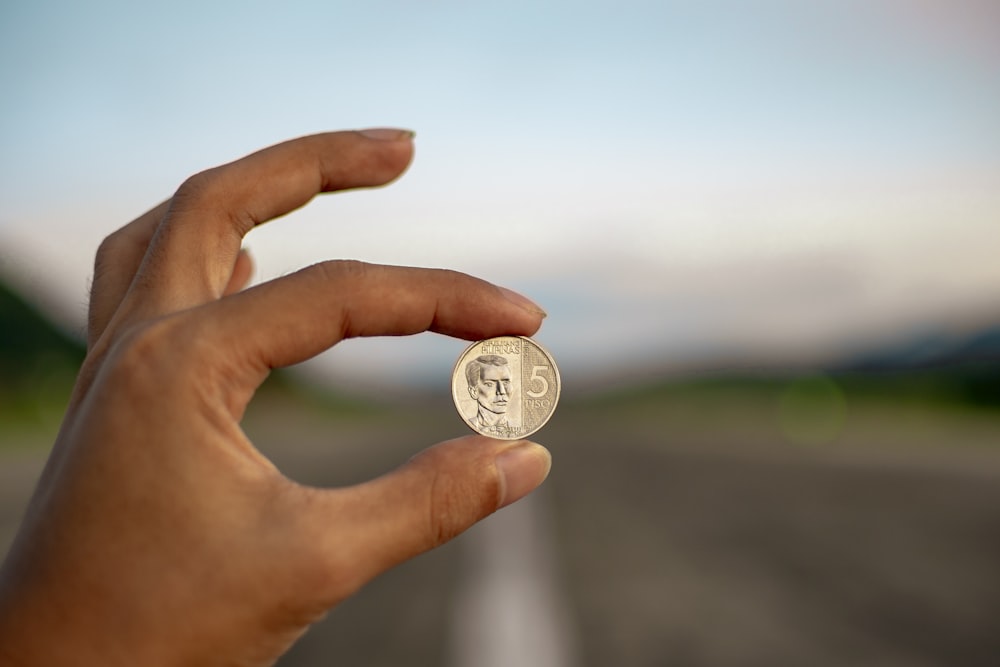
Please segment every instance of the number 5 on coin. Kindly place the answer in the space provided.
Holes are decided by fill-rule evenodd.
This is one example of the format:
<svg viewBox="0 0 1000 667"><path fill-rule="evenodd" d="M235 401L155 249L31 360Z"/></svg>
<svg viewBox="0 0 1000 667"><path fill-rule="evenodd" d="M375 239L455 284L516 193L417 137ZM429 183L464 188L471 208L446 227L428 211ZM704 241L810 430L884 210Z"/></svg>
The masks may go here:
<svg viewBox="0 0 1000 667"><path fill-rule="evenodd" d="M533 366L531 375L529 379L532 384L537 380L541 385L541 390L537 392L529 390L525 393L532 398L540 398L547 394L549 387L549 383L546 378L538 374L542 370L547 371L549 367L542 365Z"/></svg>
<svg viewBox="0 0 1000 667"><path fill-rule="evenodd" d="M452 395L457 410L469 427L480 434L495 438L511 440L526 437L541 428L553 414L560 394L560 379L558 369L547 351L531 339L517 336L506 336L479 341L469 346L459 357L453 370L452 381Z"/></svg>

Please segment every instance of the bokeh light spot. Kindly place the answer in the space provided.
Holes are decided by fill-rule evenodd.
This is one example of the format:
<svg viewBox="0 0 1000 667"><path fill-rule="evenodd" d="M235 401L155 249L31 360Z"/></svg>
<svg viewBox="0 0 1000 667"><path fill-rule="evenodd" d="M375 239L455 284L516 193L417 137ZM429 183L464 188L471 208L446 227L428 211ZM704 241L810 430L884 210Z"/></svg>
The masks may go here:
<svg viewBox="0 0 1000 667"><path fill-rule="evenodd" d="M844 428L847 418L847 403L843 393L835 381L824 375L815 375L796 379L787 386L779 396L777 416L781 431L787 441L795 444L808 445L817 445L828 444L837 438Z"/></svg>

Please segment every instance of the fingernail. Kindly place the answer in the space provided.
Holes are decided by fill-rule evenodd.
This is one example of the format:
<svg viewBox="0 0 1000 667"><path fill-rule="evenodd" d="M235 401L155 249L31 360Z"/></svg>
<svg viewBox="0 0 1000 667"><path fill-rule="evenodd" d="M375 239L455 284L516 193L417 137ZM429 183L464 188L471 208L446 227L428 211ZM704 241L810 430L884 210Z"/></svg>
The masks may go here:
<svg viewBox="0 0 1000 667"><path fill-rule="evenodd" d="M539 315L543 318L547 317L547 313L538 305L526 297L509 289L502 287L497 287L502 295L508 300L531 313Z"/></svg>
<svg viewBox="0 0 1000 667"><path fill-rule="evenodd" d="M500 476L501 493L498 509L506 506L522 498L541 484L546 478L551 467L551 454L543 447L530 441L506 450L497 456L495 463Z"/></svg>
<svg viewBox="0 0 1000 667"><path fill-rule="evenodd" d="M392 141L409 140L415 138L415 132L411 130L391 128L371 128L369 129L358 130L358 133L368 138L383 141Z"/></svg>

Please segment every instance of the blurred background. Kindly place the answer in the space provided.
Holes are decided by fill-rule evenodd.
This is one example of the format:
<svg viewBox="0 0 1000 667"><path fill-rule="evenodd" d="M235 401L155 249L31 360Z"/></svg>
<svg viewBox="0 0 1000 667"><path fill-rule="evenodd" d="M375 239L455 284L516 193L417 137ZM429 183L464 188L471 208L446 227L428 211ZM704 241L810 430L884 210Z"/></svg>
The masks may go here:
<svg viewBox="0 0 1000 667"><path fill-rule="evenodd" d="M415 3L263 2L80 3L41 0L0 6L0 538L5 550L56 430L78 362L94 250L104 236L168 196L188 175L286 138L331 129L394 125L417 130L416 157L407 175L386 189L330 195L246 237L261 282L330 257L463 270L529 295L550 313L537 337L561 363L564 403L538 439L554 451L553 475L530 501L505 510L455 541L380 578L309 633L281 664L452 665L996 665L1000 659L1000 106L1000 6L988 0ZM451 367L465 343L425 334L407 339L349 341L268 383L247 417L246 430L285 473L307 484L342 485L375 476L435 441L464 433L447 393Z"/></svg>

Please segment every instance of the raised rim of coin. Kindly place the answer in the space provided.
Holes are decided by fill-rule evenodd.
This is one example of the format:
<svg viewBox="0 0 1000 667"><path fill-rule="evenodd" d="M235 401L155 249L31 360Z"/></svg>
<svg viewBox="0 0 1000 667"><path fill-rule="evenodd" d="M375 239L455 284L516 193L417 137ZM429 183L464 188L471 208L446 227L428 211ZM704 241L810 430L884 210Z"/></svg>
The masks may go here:
<svg viewBox="0 0 1000 667"><path fill-rule="evenodd" d="M535 340L524 336L500 336L470 343L462 352L453 367L451 385L452 396L457 412L469 428L476 432L489 437L506 440L515 440L527 437L538 431L548 422L555 410L561 393L561 379L558 368L550 352ZM511 380L512 394L516 392L518 400L516 404L509 400L498 399L503 408L502 412L485 407L474 395L468 380L466 367L473 359L484 356L503 358L496 366L509 368L507 374ZM526 350L530 350L531 359L524 364Z"/></svg>

